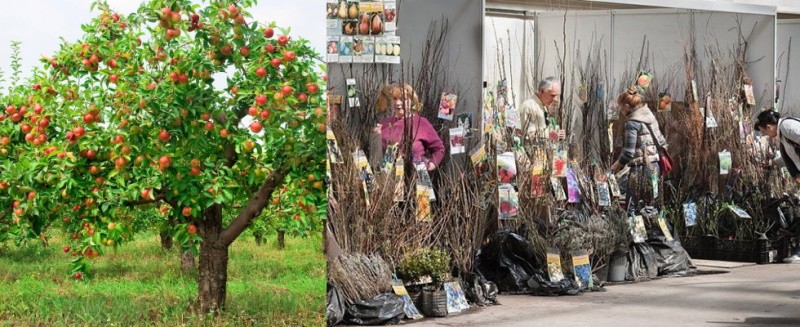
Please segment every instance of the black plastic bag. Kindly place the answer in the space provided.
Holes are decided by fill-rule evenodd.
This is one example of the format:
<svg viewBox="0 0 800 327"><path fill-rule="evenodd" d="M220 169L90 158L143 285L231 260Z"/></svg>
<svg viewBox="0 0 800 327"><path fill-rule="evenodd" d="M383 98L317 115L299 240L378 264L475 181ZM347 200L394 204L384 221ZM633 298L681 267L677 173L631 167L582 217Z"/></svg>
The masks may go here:
<svg viewBox="0 0 800 327"><path fill-rule="evenodd" d="M533 274L540 270L535 267L541 266L536 263L536 258L533 246L528 240L521 236L508 230L498 232L492 236L491 240L478 251L475 265L477 270L488 280L495 283L501 292L512 293L530 293L528 282Z"/></svg>
<svg viewBox="0 0 800 327"><path fill-rule="evenodd" d="M626 275L626 280L631 281L642 281L651 279L658 276L658 265L655 252L652 246L647 243L635 243L630 246L630 250L628 253L628 265Z"/></svg>
<svg viewBox="0 0 800 327"><path fill-rule="evenodd" d="M531 289L532 294L538 296L574 295L580 293L581 289L574 278L564 278L557 282L551 282L544 272L539 271L539 273L534 274L528 282L528 285Z"/></svg>
<svg viewBox="0 0 800 327"><path fill-rule="evenodd" d="M327 298L326 317L326 321L328 326L333 326L339 323L344 319L345 313L345 306L346 306L344 298L338 286L329 282L327 284Z"/></svg>
<svg viewBox="0 0 800 327"><path fill-rule="evenodd" d="M377 296L370 300L361 301L347 307L345 316L343 321L347 324L360 325L370 325L393 324L398 323L404 315L404 300L393 293L385 293Z"/></svg>
<svg viewBox="0 0 800 327"><path fill-rule="evenodd" d="M497 304L496 296L498 291L497 287L494 283L487 280L479 274L467 273L465 277L464 290L467 300L471 303L481 306L493 305Z"/></svg>
<svg viewBox="0 0 800 327"><path fill-rule="evenodd" d="M647 243L652 247L654 251L658 269L658 276L673 277L684 276L695 272L696 268L691 262L691 258L678 239L667 240L662 231L649 231Z"/></svg>

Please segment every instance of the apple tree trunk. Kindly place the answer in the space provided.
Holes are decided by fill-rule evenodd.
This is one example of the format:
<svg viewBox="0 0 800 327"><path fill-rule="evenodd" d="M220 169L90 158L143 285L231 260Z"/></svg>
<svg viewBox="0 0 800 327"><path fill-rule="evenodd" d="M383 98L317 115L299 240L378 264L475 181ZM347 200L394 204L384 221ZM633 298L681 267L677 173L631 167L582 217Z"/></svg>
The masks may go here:
<svg viewBox="0 0 800 327"><path fill-rule="evenodd" d="M214 204L203 212L204 217L198 225L198 231L203 239L203 241L200 245L198 270L200 271L197 278L198 286L198 298L199 308L201 312L220 312L224 307L226 296L227 269L229 256L228 245L224 243L221 237L222 227L222 207L218 204Z"/></svg>
<svg viewBox="0 0 800 327"><path fill-rule="evenodd" d="M186 250L181 253L180 259L180 263L181 271L185 274L189 273L195 269L195 256L192 250Z"/></svg>

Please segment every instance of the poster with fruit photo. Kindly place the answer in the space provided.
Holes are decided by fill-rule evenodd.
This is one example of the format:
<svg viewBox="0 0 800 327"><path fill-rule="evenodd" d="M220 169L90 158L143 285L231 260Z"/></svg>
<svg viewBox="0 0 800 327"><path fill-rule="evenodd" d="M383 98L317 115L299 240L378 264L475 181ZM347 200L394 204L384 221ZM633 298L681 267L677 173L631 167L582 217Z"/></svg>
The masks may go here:
<svg viewBox="0 0 800 327"><path fill-rule="evenodd" d="M651 72L647 71L640 71L638 76L637 79L637 86L642 90L646 91L649 87L651 83L653 78L653 74Z"/></svg>
<svg viewBox="0 0 800 327"><path fill-rule="evenodd" d="M339 36L330 36L327 38L326 51L326 61L330 63L334 63L339 62L340 38Z"/></svg>
<svg viewBox="0 0 800 327"><path fill-rule="evenodd" d="M361 37L361 43L362 49L361 47L360 63L373 63L375 62L374 58L375 38L367 36L368 37Z"/></svg>
<svg viewBox="0 0 800 327"><path fill-rule="evenodd" d="M439 107L438 118L451 121L453 120L454 114L456 108L457 98L457 94L447 92L443 92L440 99L440 103Z"/></svg>
<svg viewBox="0 0 800 327"><path fill-rule="evenodd" d="M357 31L359 35L382 35L384 30L383 15L384 3L379 1L363 1L358 3L358 22Z"/></svg>
<svg viewBox="0 0 800 327"><path fill-rule="evenodd" d="M399 52L400 48L399 44L400 42L400 38L396 36L389 36L385 37L375 37L375 63L382 63L399 64L400 62Z"/></svg>
<svg viewBox="0 0 800 327"><path fill-rule="evenodd" d="M397 6L395 1L385 1L384 4L383 14L384 32L387 34L391 34L397 31Z"/></svg>
<svg viewBox="0 0 800 327"><path fill-rule="evenodd" d="M354 36L358 34L357 29L358 21L353 19L348 19L346 20L341 20L341 34L347 36Z"/></svg>
<svg viewBox="0 0 800 327"><path fill-rule="evenodd" d="M339 48L338 63L351 63L353 60L353 36L341 36L339 43Z"/></svg>
<svg viewBox="0 0 800 327"><path fill-rule="evenodd" d="M366 38L359 36L355 36L353 37L352 48L352 62L355 63L362 63L363 57L362 56L364 49L364 39Z"/></svg>
<svg viewBox="0 0 800 327"><path fill-rule="evenodd" d="M326 35L331 36L338 36L342 35L341 26L341 19L346 19L346 5L340 12L340 5L338 0L327 0L326 5ZM344 14L344 17L340 17L340 14Z"/></svg>
<svg viewBox="0 0 800 327"><path fill-rule="evenodd" d="M660 93L660 98L658 106L658 111L660 112L671 111L671 103L672 105L671 95L668 93L662 93L661 95Z"/></svg>

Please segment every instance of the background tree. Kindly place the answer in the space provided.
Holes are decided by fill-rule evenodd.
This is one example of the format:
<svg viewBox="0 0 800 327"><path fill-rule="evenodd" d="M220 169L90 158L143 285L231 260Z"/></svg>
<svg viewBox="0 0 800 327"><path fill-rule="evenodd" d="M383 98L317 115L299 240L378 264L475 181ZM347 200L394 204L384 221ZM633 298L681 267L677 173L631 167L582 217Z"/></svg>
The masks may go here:
<svg viewBox="0 0 800 327"><path fill-rule="evenodd" d="M51 224L58 221L70 236L71 243L63 249L74 256L73 278L87 278L89 261L104 252L104 247L117 246L132 238L140 206L156 207L165 221L170 215L178 217L176 239L183 244L199 244L198 304L201 311L214 311L223 308L226 294L228 248L269 204L274 191L287 180L318 178L324 173L324 113L320 106L319 55L303 40L290 39L289 30L252 22L246 10L253 0L193 3L187 0L150 0L134 13L122 18L101 1L91 5L102 13L82 27L86 34L77 42L64 42L56 55L42 58L44 69L36 70L30 84L12 89L5 97L6 111L0 120L0 154L14 158L0 165L0 192L4 211L0 214L1 230L19 237L38 237ZM302 195L304 205L324 207L324 188L309 187ZM318 223L325 211L303 209L296 222Z"/></svg>

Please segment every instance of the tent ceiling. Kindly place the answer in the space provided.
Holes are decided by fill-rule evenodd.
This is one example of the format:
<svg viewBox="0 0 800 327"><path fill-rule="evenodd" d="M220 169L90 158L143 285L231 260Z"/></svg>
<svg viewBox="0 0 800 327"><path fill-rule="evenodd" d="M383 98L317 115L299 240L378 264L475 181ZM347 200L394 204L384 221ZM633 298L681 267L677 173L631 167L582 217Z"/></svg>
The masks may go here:
<svg viewBox="0 0 800 327"><path fill-rule="evenodd" d="M732 3L733 0L716 1L708 0L486 0L486 7L490 9L498 9L524 11L528 10L537 11L572 9L576 10L599 10L622 9L667 8L678 8L700 10L772 15L776 13L776 5L763 5L769 1L762 1L757 4L753 2L743 3Z"/></svg>

